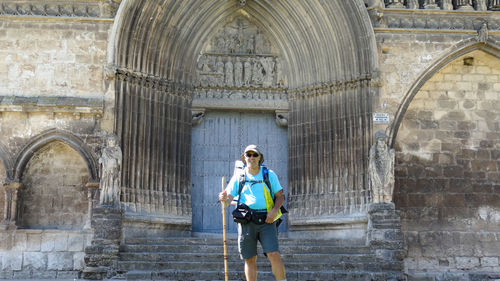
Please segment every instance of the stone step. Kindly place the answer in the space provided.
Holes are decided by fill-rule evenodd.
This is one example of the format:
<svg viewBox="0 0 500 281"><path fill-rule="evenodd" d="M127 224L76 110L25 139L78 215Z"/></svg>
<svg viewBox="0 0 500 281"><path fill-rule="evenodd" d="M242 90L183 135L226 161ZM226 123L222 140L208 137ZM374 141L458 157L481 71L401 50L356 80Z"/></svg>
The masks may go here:
<svg viewBox="0 0 500 281"><path fill-rule="evenodd" d="M187 237L152 238L127 238L124 242L125 245L169 245L222 245L223 241L222 236L221 237L213 238ZM344 246L347 244L351 246L365 246L365 240L354 241L349 240L348 242L337 239L299 239L283 238L279 237L280 245L288 246L299 245L306 245L337 246ZM236 245L237 241L237 238L227 238L226 241L228 245L232 244Z"/></svg>
<svg viewBox="0 0 500 281"><path fill-rule="evenodd" d="M118 267L120 271L124 272L134 270L176 270L180 271L195 270L201 271L206 270L223 270L224 266L223 261L193 261L183 260L181 261L155 262L143 261L120 261ZM321 271L326 269L331 270L347 270L373 272L390 271L395 271L400 269L400 265L392 263L383 264L372 262L341 262L337 263L325 262L291 262L284 260L287 270L298 271ZM270 264L267 260L261 259L258 263L259 268L263 270L271 270ZM243 268L243 261L228 261L229 268Z"/></svg>
<svg viewBox="0 0 500 281"><path fill-rule="evenodd" d="M403 280L402 274L397 272L370 273L366 272L346 271L333 271L326 269L316 272L287 270L287 281L328 281L332 280L341 281L357 281L388 280ZM210 281L224 281L224 271L203 271L191 270L187 271L167 270L159 271L131 271L126 274L126 280L151 280L174 281L201 281L205 280ZM244 281L245 277L242 270L230 270L228 273L228 279L232 281ZM259 270L258 279L263 281L270 280L275 280L271 271Z"/></svg>
<svg viewBox="0 0 500 281"><path fill-rule="evenodd" d="M223 253L223 247L222 242L218 244L212 244L206 245L202 244L182 245L178 244L176 245L152 244L140 245L142 244L128 245L123 245L119 248L121 252L175 252L180 253L184 252L209 253ZM343 253L348 254L366 254L370 253L370 248L363 246L342 246L320 245L307 245L301 244L289 245L280 243L280 251L282 254L293 253L332 253L339 254ZM227 244L228 253L237 253L237 241L232 241Z"/></svg>
<svg viewBox="0 0 500 281"><path fill-rule="evenodd" d="M125 253L120 253L120 261L136 261L159 262L180 261L185 260L202 262L207 261L224 261L224 255L222 251L218 253L212 253L198 252L194 253L178 252L147 252ZM310 253L296 252L294 253L281 253L282 259L286 262L319 263L351 263L378 262L374 255L364 254L322 253ZM239 261L241 260L236 250L228 253L228 261ZM264 258L263 256L258 256Z"/></svg>

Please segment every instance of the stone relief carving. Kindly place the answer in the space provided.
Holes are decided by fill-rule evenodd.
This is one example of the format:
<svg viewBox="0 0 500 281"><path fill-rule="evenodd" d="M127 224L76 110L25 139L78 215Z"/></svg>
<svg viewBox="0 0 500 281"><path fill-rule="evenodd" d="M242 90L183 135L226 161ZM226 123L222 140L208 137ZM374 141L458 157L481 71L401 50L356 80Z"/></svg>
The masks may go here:
<svg viewBox="0 0 500 281"><path fill-rule="evenodd" d="M392 200L394 185L394 169L395 153L394 149L388 149L386 142L386 133L382 130L380 130L375 133L376 143L370 148L369 157L369 164L368 168L371 190L372 191L373 203L390 203Z"/></svg>
<svg viewBox="0 0 500 281"><path fill-rule="evenodd" d="M120 147L117 144L118 139L116 135L113 134L108 137L107 142L107 146L103 149L101 157L99 159L101 177L100 184L100 205L118 206L120 201L121 181L122 152Z"/></svg>
<svg viewBox="0 0 500 281"><path fill-rule="evenodd" d="M7 0L0 4L0 15L4 14L16 16L35 16L64 17L100 17L111 18L115 16L121 0L82 1L78 2L69 3L62 1L24 1L26 2L19 1Z"/></svg>
<svg viewBox="0 0 500 281"><path fill-rule="evenodd" d="M240 87L268 88L282 86L284 83L282 75L281 65L278 60L277 56L271 53L271 44L262 31L245 19L240 17L231 22L225 26L211 39L206 52L199 56L197 68L198 79L200 87L223 87L225 88Z"/></svg>

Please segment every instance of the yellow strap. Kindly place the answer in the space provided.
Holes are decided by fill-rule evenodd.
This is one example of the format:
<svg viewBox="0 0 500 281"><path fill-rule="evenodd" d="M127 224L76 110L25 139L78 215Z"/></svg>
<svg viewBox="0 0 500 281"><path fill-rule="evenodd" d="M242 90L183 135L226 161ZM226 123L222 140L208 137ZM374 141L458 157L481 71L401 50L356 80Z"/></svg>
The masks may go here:
<svg viewBox="0 0 500 281"><path fill-rule="evenodd" d="M264 184L263 180L262 183L263 188L266 204L267 211L269 212L273 209L274 205L274 202L270 193L268 189ZM273 221L273 222L280 218L282 215L281 210L278 210L278 211Z"/></svg>

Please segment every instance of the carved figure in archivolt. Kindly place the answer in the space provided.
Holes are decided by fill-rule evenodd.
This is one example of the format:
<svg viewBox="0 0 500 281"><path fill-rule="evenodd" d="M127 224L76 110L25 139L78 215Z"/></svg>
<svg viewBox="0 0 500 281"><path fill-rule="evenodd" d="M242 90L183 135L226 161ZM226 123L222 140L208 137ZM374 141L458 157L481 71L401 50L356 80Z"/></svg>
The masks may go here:
<svg viewBox="0 0 500 281"><path fill-rule="evenodd" d="M253 59L252 79L253 84L258 85L262 85L264 80L265 72L264 68L260 60L256 58Z"/></svg>
<svg viewBox="0 0 500 281"><path fill-rule="evenodd" d="M231 61L227 61L225 64L225 85L230 87L234 85L233 81L233 65Z"/></svg>
<svg viewBox="0 0 500 281"><path fill-rule="evenodd" d="M246 59L244 63L244 85L246 86L250 86L252 77L252 65L250 61L250 59Z"/></svg>
<svg viewBox="0 0 500 281"><path fill-rule="evenodd" d="M234 80L235 86L239 86L238 87L242 86L243 82L243 66L239 58L236 58L236 62L234 64Z"/></svg>
<svg viewBox="0 0 500 281"><path fill-rule="evenodd" d="M394 168L395 154L394 149L388 149L386 142L386 133L382 130L380 130L375 133L376 143L371 148L369 154L369 167L368 167L370 183L373 199L373 203L388 203L392 201L394 185Z"/></svg>
<svg viewBox="0 0 500 281"><path fill-rule="evenodd" d="M118 206L120 201L121 179L122 155L121 148L117 144L118 139L116 135L113 134L108 137L107 142L107 146L103 149L101 157L99 159L101 179L100 182L100 205L105 205Z"/></svg>

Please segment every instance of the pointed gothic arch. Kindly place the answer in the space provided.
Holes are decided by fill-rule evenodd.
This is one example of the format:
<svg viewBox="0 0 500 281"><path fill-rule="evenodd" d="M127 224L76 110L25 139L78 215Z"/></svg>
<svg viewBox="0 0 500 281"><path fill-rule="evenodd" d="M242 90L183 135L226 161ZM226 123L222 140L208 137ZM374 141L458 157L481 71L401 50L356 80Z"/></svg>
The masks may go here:
<svg viewBox="0 0 500 281"><path fill-rule="evenodd" d="M475 38L471 38L456 45L445 55L437 59L426 69L418 77L405 95L396 113L393 124L390 128L389 136L391 147L394 147L396 140L399 128L403 120L407 110L412 101L424 84L436 74L440 70L458 58L468 53L470 53L476 50L480 50L497 57L500 58L500 46L497 41L489 40L485 42L478 42Z"/></svg>
<svg viewBox="0 0 500 281"><path fill-rule="evenodd" d="M25 168L29 161L37 151L48 144L57 141L59 141L71 147L81 155L87 166L90 177L93 181L98 181L98 165L95 157L91 151L86 145L83 140L71 133L57 129L51 129L46 131L45 131L34 137L22 148L18 154L13 170L13 176L14 180L18 181L22 178Z"/></svg>
<svg viewBox="0 0 500 281"><path fill-rule="evenodd" d="M301 212L307 212L308 201L321 200L318 215L328 217L337 213L363 212L369 198L364 170L367 166L367 158L372 136L371 114L372 110L372 98L377 90L370 83L378 68L375 35L363 1L249 1L243 6L237 1L216 0L210 1L164 1L126 0L121 3L113 29L107 62L116 70L115 83L115 131L120 138L124 156L123 173L124 201L147 210L156 210L185 224L191 224L190 179L191 109L196 79L197 62L207 42L228 18L237 15L245 17L265 30L283 64L283 75L287 77L286 98L290 114L288 125L289 151L296 150L288 163L294 172L290 182L290 212L300 225ZM307 169L312 166L326 168L322 169Z"/></svg>

